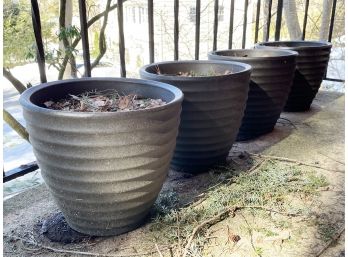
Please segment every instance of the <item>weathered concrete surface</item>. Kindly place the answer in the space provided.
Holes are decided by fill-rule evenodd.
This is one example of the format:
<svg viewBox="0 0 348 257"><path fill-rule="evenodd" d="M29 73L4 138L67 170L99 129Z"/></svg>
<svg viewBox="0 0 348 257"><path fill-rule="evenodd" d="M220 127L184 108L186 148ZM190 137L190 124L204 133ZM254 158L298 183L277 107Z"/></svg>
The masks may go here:
<svg viewBox="0 0 348 257"><path fill-rule="evenodd" d="M283 113L281 119L273 132L255 140L236 144L231 151L231 157L244 151L287 157L333 169L344 169L344 95L335 93L319 92L311 111L303 113ZM58 210L45 186L31 189L4 202L4 256L33 256L32 252L25 250L18 241L12 239L14 237L32 238L35 233L34 228L37 221L47 217ZM323 174L328 178L330 185L326 190L320 193L320 199L322 203L318 212L325 219L336 223L338 227L344 226L344 173L315 169L319 173ZM98 253L108 253L116 254L121 253L119 248L136 249L141 249L141 244L148 230L146 225L134 231L117 237L97 239L93 245L86 244L80 249L78 245L70 246L65 246L48 242L43 239L41 243L52 246L58 249L79 248L76 250ZM191 178L186 177L171 171L164 187L168 188L175 187L182 198L189 201L202 192L209 184L209 176L204 174ZM320 256L340 256L344 251L344 236L342 236ZM281 256L316 256L312 253L318 252L324 246L318 245L318 241L314 237L311 245L303 245L304 249L313 249L311 253L306 252L298 253L294 251L290 254ZM35 254L39 256L83 256L69 253L62 254L43 251ZM316 232L308 231L308 237ZM145 249L153 250L153 246ZM295 248L301 249L301 245ZM236 254L235 256L244 256ZM134 253L133 249L130 253Z"/></svg>

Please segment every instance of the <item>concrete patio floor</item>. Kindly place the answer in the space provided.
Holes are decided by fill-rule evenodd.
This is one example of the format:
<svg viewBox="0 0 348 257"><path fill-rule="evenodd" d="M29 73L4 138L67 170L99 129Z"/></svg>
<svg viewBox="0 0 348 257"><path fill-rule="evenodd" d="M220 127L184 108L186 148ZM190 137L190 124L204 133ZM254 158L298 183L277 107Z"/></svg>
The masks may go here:
<svg viewBox="0 0 348 257"><path fill-rule="evenodd" d="M282 113L278 123L273 132L251 141L237 143L231 148L230 156L231 160L238 160L238 156L243 152L256 153L289 158L323 167L325 169L315 169L316 173L321 174L327 178L329 185L326 189L320 192L316 200L322 202L316 213L335 223L340 228L344 228L344 182L345 178L344 167L344 104L345 98L344 94L324 91L320 91L312 106L310 111L302 113ZM65 245L57 243L53 243L41 238L39 244L57 249L63 249L61 253L48 250L41 251L27 250L19 238L38 238L34 228L39 221L57 212L58 208L44 185L40 185L4 201L4 256L66 256L85 256L84 252L91 253L90 256L117 256L141 256L145 251L140 244L148 234L148 224L126 234L114 237L100 238L90 243ZM316 237L317 231L309 227L303 237L303 241L294 249L275 250L276 246L265 242L263 256L323 256L331 257L344 256L344 232L339 234L328 247ZM164 186L163 191L174 188L182 200L189 202L193 195L197 196L209 187L209 174L201 174L197 176L188 177L171 170ZM234 250L233 255L218 253L223 246L218 244L210 249L206 256L259 256L252 252L248 252L249 247L246 241L240 240L240 247ZM160 256L153 244L154 252L143 256ZM238 216L234 221L230 217L229 223L238 222ZM163 251L163 256L172 256L167 252ZM315 255L326 248L320 255Z"/></svg>

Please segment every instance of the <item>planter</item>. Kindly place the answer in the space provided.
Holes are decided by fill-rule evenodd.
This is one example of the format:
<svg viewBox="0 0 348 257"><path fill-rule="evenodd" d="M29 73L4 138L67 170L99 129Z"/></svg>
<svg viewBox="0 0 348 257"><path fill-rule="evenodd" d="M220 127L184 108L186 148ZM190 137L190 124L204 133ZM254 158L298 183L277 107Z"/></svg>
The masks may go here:
<svg viewBox="0 0 348 257"><path fill-rule="evenodd" d="M257 44L256 48L267 48L271 47L281 49L285 49L297 51L299 54L297 58L297 65L294 78L293 85L286 104L284 108L285 111L305 111L309 109L314 98L315 98L326 72L330 55L330 51L332 46L331 43L316 41L277 41L275 42L265 42Z"/></svg>
<svg viewBox="0 0 348 257"><path fill-rule="evenodd" d="M135 228L142 223L154 202L164 182L175 145L183 96L179 89L166 84L133 79L100 78L57 81L33 87L25 91L20 98L32 146L44 179L57 204L63 213L69 225L74 229L82 233L101 236L114 235L126 232ZM134 93L147 97L162 99L168 103L157 108L123 112L73 112L52 110L42 107L44 102L48 100L56 101L70 94L79 94L96 89L100 90L115 89L125 94Z"/></svg>
<svg viewBox="0 0 348 257"><path fill-rule="evenodd" d="M248 140L270 132L272 131L279 117L288 97L293 80L296 63L296 59L297 53L293 51L282 50L254 49L246 49L242 50L229 50L213 51L208 54L208 58L215 60L238 61L246 63L252 66L251 78L247 104L241 126L236 140Z"/></svg>
<svg viewBox="0 0 348 257"><path fill-rule="evenodd" d="M248 92L251 69L250 65L234 62L210 61L173 61L169 62L156 63L145 66L139 71L142 78L164 82L171 84L181 89L184 93L184 99L182 108L181 119L177 143L171 165L175 170L194 173L202 172L207 170L219 163L225 162L230 149L235 140L241 121L244 111ZM179 72L192 72L196 74L204 74L206 75L191 77L175 76ZM221 75L227 71L232 71L232 74ZM158 70L162 73L157 75Z"/></svg>

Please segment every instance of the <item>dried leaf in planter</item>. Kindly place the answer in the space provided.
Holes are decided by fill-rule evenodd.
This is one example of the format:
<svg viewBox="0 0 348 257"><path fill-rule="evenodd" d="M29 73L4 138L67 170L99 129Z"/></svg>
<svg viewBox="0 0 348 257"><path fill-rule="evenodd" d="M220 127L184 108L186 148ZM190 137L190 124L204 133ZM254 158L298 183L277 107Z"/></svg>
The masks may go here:
<svg viewBox="0 0 348 257"><path fill-rule="evenodd" d="M52 101L47 101L45 105L49 109L70 111L81 112L106 112L129 111L143 109L147 109L157 107L166 104L162 99L157 99L145 98L132 94L122 96L115 90L106 90L100 91L94 90L92 91L85 92L79 95L71 95L56 102Z"/></svg>
<svg viewBox="0 0 348 257"><path fill-rule="evenodd" d="M121 96L119 99L118 104L118 108L122 110L123 110L129 107L131 101L130 97L132 97L132 95L128 95L130 96Z"/></svg>
<svg viewBox="0 0 348 257"><path fill-rule="evenodd" d="M94 100L94 105L97 107L104 107L105 105L105 101L101 100L96 100L95 102Z"/></svg>
<svg viewBox="0 0 348 257"><path fill-rule="evenodd" d="M54 103L53 101L47 101L43 103L45 104L44 105L47 107L51 107Z"/></svg>

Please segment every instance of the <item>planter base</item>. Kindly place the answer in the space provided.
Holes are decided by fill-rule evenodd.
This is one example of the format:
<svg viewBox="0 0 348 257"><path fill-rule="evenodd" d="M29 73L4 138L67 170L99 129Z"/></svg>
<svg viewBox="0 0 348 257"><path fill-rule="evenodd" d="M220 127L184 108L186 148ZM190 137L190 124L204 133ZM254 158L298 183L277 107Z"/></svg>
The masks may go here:
<svg viewBox="0 0 348 257"><path fill-rule="evenodd" d="M274 126L270 128L261 132L255 133L243 133L239 132L239 133L236 140L237 142L251 140L261 136L272 132L274 128Z"/></svg>
<svg viewBox="0 0 348 257"><path fill-rule="evenodd" d="M186 164L182 164L176 165L172 163L171 162L170 168L176 171L181 172L187 173L196 174L200 173L205 172L217 166L223 165L227 163L226 162L227 155L224 155L211 161L211 164L207 164L197 165L197 162L187 162Z"/></svg>
<svg viewBox="0 0 348 257"><path fill-rule="evenodd" d="M83 227L76 226L72 224L69 224L70 227L75 230L81 233L89 235L98 236L115 236L129 232L139 227L144 223L148 216L146 216L137 222L127 226L123 227L109 229L105 228L106 229L101 228L95 229L88 229L85 227L81 228Z"/></svg>

